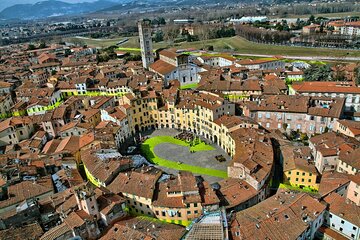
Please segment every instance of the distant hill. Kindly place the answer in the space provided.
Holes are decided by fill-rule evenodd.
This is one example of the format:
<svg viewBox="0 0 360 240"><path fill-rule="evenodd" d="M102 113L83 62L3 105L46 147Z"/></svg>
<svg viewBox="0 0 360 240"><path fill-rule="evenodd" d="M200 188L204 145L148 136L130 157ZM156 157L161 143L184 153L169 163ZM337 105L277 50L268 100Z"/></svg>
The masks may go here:
<svg viewBox="0 0 360 240"><path fill-rule="evenodd" d="M34 4L41 1L45 1L43 0L0 0L0 11L1 11L6 8L17 4ZM94 2L98 0L62 0L60 1L71 3L89 2ZM112 0L110 1L117 2L117 0L116 0Z"/></svg>
<svg viewBox="0 0 360 240"><path fill-rule="evenodd" d="M44 1L33 4L17 4L7 8L0 12L0 19L21 19L25 20L45 18L55 16L72 15L93 12L112 7L118 4L112 1L100 0L93 2L73 3L73 4L60 1L52 0Z"/></svg>
<svg viewBox="0 0 360 240"><path fill-rule="evenodd" d="M112 0L115 1L120 1L119 5L115 5L105 9L100 10L99 12L125 11L130 10L139 10L141 11L147 9L154 9L162 7L172 7L193 6L197 6L216 5L220 4L224 5L229 4L248 3L251 2L253 3L262 1L262 0ZM263 0L264 1L268 0Z"/></svg>

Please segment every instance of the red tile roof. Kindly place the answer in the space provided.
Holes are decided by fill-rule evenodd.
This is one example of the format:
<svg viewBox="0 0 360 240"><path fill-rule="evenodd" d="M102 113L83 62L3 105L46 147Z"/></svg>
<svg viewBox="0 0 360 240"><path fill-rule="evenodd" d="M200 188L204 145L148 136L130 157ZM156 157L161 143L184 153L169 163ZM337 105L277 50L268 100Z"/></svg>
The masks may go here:
<svg viewBox="0 0 360 240"><path fill-rule="evenodd" d="M360 94L360 87L357 87L345 85L340 85L339 83L335 82L312 82L302 81L304 82L299 82L293 83L292 87L296 92L301 93L307 92L309 93L313 92L318 93L351 93Z"/></svg>
<svg viewBox="0 0 360 240"><path fill-rule="evenodd" d="M332 193L327 196L323 199L329 204L329 212L339 217L344 219L357 226L360 226L360 207L356 206L354 203L346 201L346 199L338 194L336 193Z"/></svg>
<svg viewBox="0 0 360 240"><path fill-rule="evenodd" d="M165 75L175 70L176 68L177 67L173 65L166 62L162 60L157 60L156 62L152 63L149 67L149 69L162 75Z"/></svg>

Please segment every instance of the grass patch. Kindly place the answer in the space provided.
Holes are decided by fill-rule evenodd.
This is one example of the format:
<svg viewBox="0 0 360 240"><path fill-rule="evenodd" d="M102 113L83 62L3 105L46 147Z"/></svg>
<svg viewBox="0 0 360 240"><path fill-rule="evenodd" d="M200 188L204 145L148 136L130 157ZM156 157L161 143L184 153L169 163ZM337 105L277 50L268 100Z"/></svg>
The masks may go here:
<svg viewBox="0 0 360 240"><path fill-rule="evenodd" d="M180 86L180 89L184 90L187 89L193 89L197 87L198 85L198 83L192 83L188 84Z"/></svg>
<svg viewBox="0 0 360 240"><path fill-rule="evenodd" d="M313 194L318 192L317 190L312 188L308 187L301 188L287 184L281 183L279 185L280 190L281 189L286 189L296 191L304 192L309 193L313 193Z"/></svg>
<svg viewBox="0 0 360 240"><path fill-rule="evenodd" d="M140 219L148 221L153 223L164 224L170 224L168 223L174 224L181 225L185 227L189 226L192 222L193 221L171 220L166 220L160 219L143 214L140 213L140 211L136 212L136 210L127 206L124 210L131 216L136 217L137 217Z"/></svg>
<svg viewBox="0 0 360 240"><path fill-rule="evenodd" d="M154 164L172 169L189 171L196 174L200 174L212 176L222 178L227 178L227 172L219 170L194 166L182 163L180 164L176 162L162 158L161 158L155 154L154 149L158 144L169 143L187 147L189 147L189 151L199 152L200 151L209 151L215 149L210 145L205 144L207 143L202 142L194 146L190 146L190 143L180 140L174 138L170 136L158 136L146 140L141 146L141 151L145 158Z"/></svg>
<svg viewBox="0 0 360 240"><path fill-rule="evenodd" d="M120 51L133 52L141 52L141 49L139 48L128 48L120 47L116 49Z"/></svg>
<svg viewBox="0 0 360 240"><path fill-rule="evenodd" d="M95 47L99 47L104 48L115 45L119 42L123 40L128 38L129 40L127 41L135 41L134 38L135 37L118 37L106 39L98 39L88 38L80 37L82 38L76 37L71 37L73 38L64 39L69 42L80 43L78 44L82 43L88 46ZM120 45L123 46L123 44Z"/></svg>
<svg viewBox="0 0 360 240"><path fill-rule="evenodd" d="M181 225L186 227L190 225L192 221L170 220L165 220L152 217L146 215L142 215L138 217L140 218L140 219L155 223L170 224L168 223L174 224Z"/></svg>

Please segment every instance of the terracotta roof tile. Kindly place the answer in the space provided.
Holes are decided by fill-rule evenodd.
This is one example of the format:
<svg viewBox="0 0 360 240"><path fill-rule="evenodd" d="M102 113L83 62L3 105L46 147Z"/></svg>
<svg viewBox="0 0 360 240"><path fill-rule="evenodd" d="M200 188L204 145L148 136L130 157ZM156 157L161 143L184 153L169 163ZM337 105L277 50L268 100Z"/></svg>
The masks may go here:
<svg viewBox="0 0 360 240"><path fill-rule="evenodd" d="M360 213L360 207L359 207L354 204L350 202L346 201L346 199L340 196L340 195L336 193L332 193L327 196L323 199L329 204L329 212L348 221L357 226L360 226L360 217L359 219Z"/></svg>
<svg viewBox="0 0 360 240"><path fill-rule="evenodd" d="M149 67L149 69L158 73L162 75L165 75L171 72L176 69L176 66L173 65L166 62L162 60L157 60L156 62L152 63Z"/></svg>
<svg viewBox="0 0 360 240"><path fill-rule="evenodd" d="M160 240L181 239L185 232L185 228L178 225L171 224L165 223L158 221L151 221L147 218L141 217L137 217L135 218L128 218L118 222L114 224L114 226L99 240L112 240L116 239L119 240L138 239L149 240L156 239Z"/></svg>
<svg viewBox="0 0 360 240"><path fill-rule="evenodd" d="M142 168L134 171L128 172L121 172L113 181L109 186L109 190L115 193L126 193L134 195L152 199L154 192L156 183L162 172L156 168L148 167L142 167Z"/></svg>

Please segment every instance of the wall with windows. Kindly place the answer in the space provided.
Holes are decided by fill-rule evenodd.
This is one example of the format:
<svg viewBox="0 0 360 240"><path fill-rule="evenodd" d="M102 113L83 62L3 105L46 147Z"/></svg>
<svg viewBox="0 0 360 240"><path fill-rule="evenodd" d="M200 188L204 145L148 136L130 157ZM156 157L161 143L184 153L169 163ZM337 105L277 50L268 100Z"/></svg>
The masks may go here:
<svg viewBox="0 0 360 240"><path fill-rule="evenodd" d="M345 162L341 161L341 159L338 159L337 164L337 169L336 169L338 172L354 175L358 172L359 172L359 169L357 169L354 167L350 165Z"/></svg>
<svg viewBox="0 0 360 240"><path fill-rule="evenodd" d="M280 129L286 126L288 130L300 131L300 132L309 134L322 133L327 129L325 128L332 129L337 119L333 118L309 115L305 113L276 112L254 111L250 113L250 117L254 118L260 125L268 129Z"/></svg>
<svg viewBox="0 0 360 240"><path fill-rule="evenodd" d="M305 96L317 96L321 97L325 96L326 97L330 97L334 98L338 97L342 98L346 98L345 103L345 111L360 111L360 94L358 93L340 93L324 92L326 93L320 92L298 92L292 88L290 86L289 91L289 95L293 95L298 94Z"/></svg>
<svg viewBox="0 0 360 240"><path fill-rule="evenodd" d="M336 121L335 126L334 124L334 129L332 129L336 132L341 133L347 136L355 138L358 140L360 140L360 135L355 136L353 131L349 128L348 127L343 125L344 124L339 123L339 121Z"/></svg>
<svg viewBox="0 0 360 240"><path fill-rule="evenodd" d="M158 219L163 220L168 222L172 222L177 224L186 225L194 219L202 215L203 211L202 209L202 205L199 203L190 203L181 208L172 208L157 206L153 206L153 209L155 214Z"/></svg>
<svg viewBox="0 0 360 240"><path fill-rule="evenodd" d="M201 68L194 64L185 64L187 65L183 65L176 67L176 69L169 73L164 76L165 84L166 86L170 80L177 79L180 83L181 86L193 83L198 83L200 79L198 77L198 73L201 72Z"/></svg>
<svg viewBox="0 0 360 240"><path fill-rule="evenodd" d="M353 202L358 206L360 206L360 184L357 183L353 181L351 181L348 187L348 192L347 190L346 198Z"/></svg>
<svg viewBox="0 0 360 240"><path fill-rule="evenodd" d="M15 131L13 127L9 127L0 132L0 147L13 144L17 144L19 141L19 139L18 139Z"/></svg>
<svg viewBox="0 0 360 240"><path fill-rule="evenodd" d="M141 197L131 194L123 192L122 194L126 199L127 206L129 207L130 211L136 214L142 215L146 215L154 217L154 212L152 208L152 199Z"/></svg>
<svg viewBox="0 0 360 240"><path fill-rule="evenodd" d="M357 226L341 217L342 216L338 216L331 212L326 212L325 217L325 225L329 226L331 229L345 236L350 239L359 239L360 237L360 233L359 226Z"/></svg>
<svg viewBox="0 0 360 240"><path fill-rule="evenodd" d="M284 182L294 186L301 187L301 186L305 187L309 187L317 190L319 186L316 182L317 175L310 172L307 172L300 169L293 169L290 171L285 171L284 174Z"/></svg>

